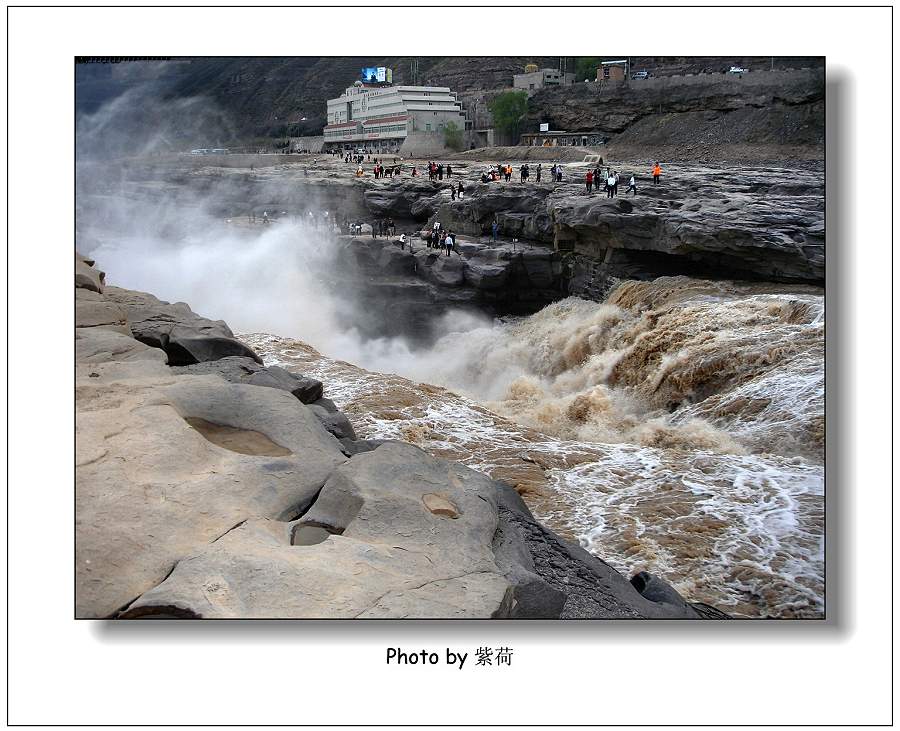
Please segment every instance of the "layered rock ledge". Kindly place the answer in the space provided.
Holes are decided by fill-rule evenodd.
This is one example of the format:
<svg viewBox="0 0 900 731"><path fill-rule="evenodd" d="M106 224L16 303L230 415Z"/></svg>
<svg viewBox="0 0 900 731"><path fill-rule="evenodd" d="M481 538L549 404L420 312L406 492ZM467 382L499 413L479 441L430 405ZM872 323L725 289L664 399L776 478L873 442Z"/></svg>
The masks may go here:
<svg viewBox="0 0 900 731"><path fill-rule="evenodd" d="M109 287L90 259L76 258L76 616L88 618L684 618L725 618L709 606L687 603L661 578L642 573L628 580L598 558L561 539L536 521L515 490L459 464L433 457L408 443L358 440L349 421L327 397L327 384L260 363L260 358L221 322L202 318L182 303L168 304L147 294Z"/></svg>

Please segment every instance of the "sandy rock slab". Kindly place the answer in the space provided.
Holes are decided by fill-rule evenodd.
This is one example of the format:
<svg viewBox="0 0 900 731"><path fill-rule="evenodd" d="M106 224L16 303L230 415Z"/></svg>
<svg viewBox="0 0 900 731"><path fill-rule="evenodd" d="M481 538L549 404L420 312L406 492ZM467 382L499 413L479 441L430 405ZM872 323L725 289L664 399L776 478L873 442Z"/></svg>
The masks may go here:
<svg viewBox="0 0 900 731"><path fill-rule="evenodd" d="M233 356L248 357L261 364L261 359L253 350L237 339L224 321L205 318L193 312L185 302L171 303L160 300L151 294L114 287L106 287L103 292L107 300L124 308L134 337L144 343L165 350L170 366L183 366Z"/></svg>
<svg viewBox="0 0 900 731"><path fill-rule="evenodd" d="M498 522L496 487L490 479L463 466L434 458L410 445L391 441L370 452L355 456L336 469L307 513L291 524L252 520L180 561L170 577L129 606L122 616L365 618L483 618L511 616L515 588L495 562L492 543ZM456 517L446 514L449 504Z"/></svg>
<svg viewBox="0 0 900 731"><path fill-rule="evenodd" d="M91 328L78 331L76 342L76 616L81 617L109 617L165 579L179 560L196 552L244 521L260 518L290 520L307 508L335 467L346 460L337 441L325 431L310 410L289 393L275 389L227 383L217 376L176 376L166 371L165 354L118 333Z"/></svg>

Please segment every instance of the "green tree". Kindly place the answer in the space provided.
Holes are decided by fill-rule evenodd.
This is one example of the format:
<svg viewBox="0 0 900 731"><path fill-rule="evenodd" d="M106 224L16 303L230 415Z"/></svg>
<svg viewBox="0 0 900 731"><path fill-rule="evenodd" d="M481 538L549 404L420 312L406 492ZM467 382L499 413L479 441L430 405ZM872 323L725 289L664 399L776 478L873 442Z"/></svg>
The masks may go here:
<svg viewBox="0 0 900 731"><path fill-rule="evenodd" d="M602 60L600 57L581 57L577 60L575 69L576 77L576 81L580 82L586 79L592 81L596 79L596 69L599 68Z"/></svg>
<svg viewBox="0 0 900 731"><path fill-rule="evenodd" d="M523 91L510 91L501 94L494 98L490 105L490 110L493 117L495 127L505 134L514 136L518 134L521 123L527 111L527 93Z"/></svg>
<svg viewBox="0 0 900 731"><path fill-rule="evenodd" d="M447 123L444 129L444 135L445 145L449 148L455 151L461 151L463 148L463 131L452 121Z"/></svg>

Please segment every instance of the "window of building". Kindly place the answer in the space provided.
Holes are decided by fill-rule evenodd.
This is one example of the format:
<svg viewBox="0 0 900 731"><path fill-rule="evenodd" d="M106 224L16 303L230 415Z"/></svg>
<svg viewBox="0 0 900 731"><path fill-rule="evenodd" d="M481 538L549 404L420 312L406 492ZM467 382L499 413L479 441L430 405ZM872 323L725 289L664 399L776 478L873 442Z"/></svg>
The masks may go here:
<svg viewBox="0 0 900 731"><path fill-rule="evenodd" d="M431 131L431 125L430 123L426 123L426 131Z"/></svg>

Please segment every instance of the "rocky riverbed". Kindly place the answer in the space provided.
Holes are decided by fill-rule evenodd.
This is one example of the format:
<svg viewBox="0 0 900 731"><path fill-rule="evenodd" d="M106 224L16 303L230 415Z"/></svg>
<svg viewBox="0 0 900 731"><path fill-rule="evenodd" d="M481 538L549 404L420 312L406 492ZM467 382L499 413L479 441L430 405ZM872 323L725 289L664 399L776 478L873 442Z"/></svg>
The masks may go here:
<svg viewBox="0 0 900 731"><path fill-rule="evenodd" d="M78 617L278 618L721 618L726 616L706 605L685 602L664 579L641 571L629 580L603 561L537 523L515 489L457 462L440 458L404 441L359 439L350 421L329 398L328 383L268 365L224 323L197 315L184 303L169 304L149 294L109 286L92 259L76 256L76 613Z"/></svg>

